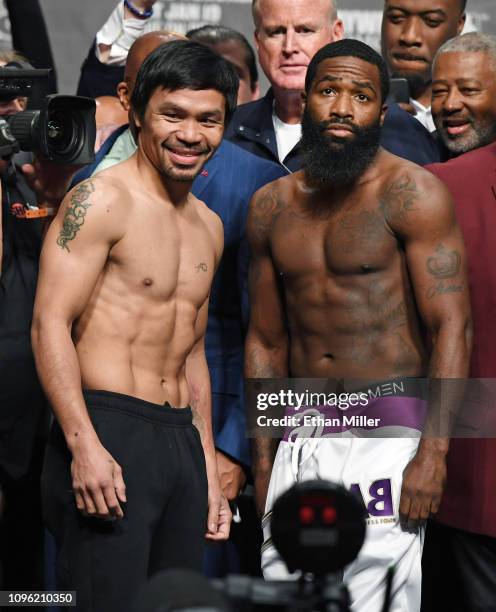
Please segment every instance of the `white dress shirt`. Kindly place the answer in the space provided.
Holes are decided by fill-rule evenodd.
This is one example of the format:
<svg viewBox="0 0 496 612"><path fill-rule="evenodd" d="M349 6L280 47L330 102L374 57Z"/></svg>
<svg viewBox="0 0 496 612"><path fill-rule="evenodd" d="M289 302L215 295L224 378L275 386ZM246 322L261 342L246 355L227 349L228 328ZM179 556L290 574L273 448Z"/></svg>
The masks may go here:
<svg viewBox="0 0 496 612"><path fill-rule="evenodd" d="M410 98L411 105L415 108L416 112L415 118L431 133L435 131L436 129L432 116L431 106L426 107L422 104L416 100Z"/></svg>

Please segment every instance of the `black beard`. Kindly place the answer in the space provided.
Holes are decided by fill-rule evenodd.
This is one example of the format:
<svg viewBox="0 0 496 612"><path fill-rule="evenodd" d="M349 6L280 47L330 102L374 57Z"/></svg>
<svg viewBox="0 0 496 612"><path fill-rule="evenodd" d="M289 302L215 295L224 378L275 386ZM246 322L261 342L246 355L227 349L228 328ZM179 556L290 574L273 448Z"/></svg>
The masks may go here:
<svg viewBox="0 0 496 612"><path fill-rule="evenodd" d="M336 118L321 122L315 122L305 109L302 120L302 134L301 145L305 172L309 179L322 187L345 186L352 186L375 159L380 145L381 131L380 120L365 128L360 128L348 120ZM328 125L345 125L353 130L353 136L342 138L332 136L324 133Z"/></svg>

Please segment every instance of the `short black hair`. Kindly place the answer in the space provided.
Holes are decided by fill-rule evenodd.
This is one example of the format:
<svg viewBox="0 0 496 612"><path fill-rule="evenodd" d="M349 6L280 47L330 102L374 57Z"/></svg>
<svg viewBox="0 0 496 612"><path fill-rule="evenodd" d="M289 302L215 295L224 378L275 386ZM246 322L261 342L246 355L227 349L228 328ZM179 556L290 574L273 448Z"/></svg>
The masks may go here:
<svg viewBox="0 0 496 612"><path fill-rule="evenodd" d="M255 54L252 47L244 35L236 30L220 25L206 25L186 32L186 37L197 42L205 44L214 47L218 44L224 42L235 41L240 43L244 49L245 53L245 62L249 70L251 89L254 90L258 81L258 72Z"/></svg>
<svg viewBox="0 0 496 612"><path fill-rule="evenodd" d="M174 40L161 45L148 55L137 74L135 86L132 94L131 103L133 110L142 118L153 92L159 87L173 91L184 89L202 90L211 89L219 91L224 97L226 102L225 122L226 126L235 110L239 83L239 79L233 66L216 53L206 46L196 42L187 40Z"/></svg>
<svg viewBox="0 0 496 612"><path fill-rule="evenodd" d="M337 57L355 57L376 66L379 70L382 102L385 101L389 93L389 78L386 64L381 55L368 45L358 40L352 39L344 39L339 41L327 44L318 51L309 64L306 76L305 84L305 88L307 95L309 91L316 74L319 64L326 59Z"/></svg>
<svg viewBox="0 0 496 612"><path fill-rule="evenodd" d="M467 1L468 0L461 0L461 5L462 13L464 13L466 9Z"/></svg>

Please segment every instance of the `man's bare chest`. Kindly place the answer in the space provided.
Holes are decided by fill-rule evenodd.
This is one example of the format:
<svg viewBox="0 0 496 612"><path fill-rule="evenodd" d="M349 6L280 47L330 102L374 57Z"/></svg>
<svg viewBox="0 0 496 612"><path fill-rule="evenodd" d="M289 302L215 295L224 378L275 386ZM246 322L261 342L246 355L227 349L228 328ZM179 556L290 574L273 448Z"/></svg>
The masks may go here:
<svg viewBox="0 0 496 612"><path fill-rule="evenodd" d="M215 264L215 248L210 235L202 223L179 223L153 218L150 222L142 221L134 224L119 243L110 250L108 271L117 276L136 293L144 295L158 301L166 301L173 298L186 301L200 306L208 295L213 276Z"/></svg>
<svg viewBox="0 0 496 612"><path fill-rule="evenodd" d="M389 268L399 249L398 243L388 226L378 203L372 202L371 204L345 207L340 210L322 211L317 214L302 212L292 208L280 214L273 224L271 235L271 248L275 264L279 271L288 277L292 276L307 275L312 272L333 276L342 276L384 271Z"/></svg>

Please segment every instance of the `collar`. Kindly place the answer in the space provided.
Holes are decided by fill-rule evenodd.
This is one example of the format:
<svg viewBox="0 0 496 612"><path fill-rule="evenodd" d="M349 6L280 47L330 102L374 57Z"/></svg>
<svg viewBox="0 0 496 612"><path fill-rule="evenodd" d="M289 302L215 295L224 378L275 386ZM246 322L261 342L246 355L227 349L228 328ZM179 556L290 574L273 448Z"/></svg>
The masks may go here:
<svg viewBox="0 0 496 612"><path fill-rule="evenodd" d="M431 106L426 107L418 101L410 97L410 103L414 108L417 112L416 119L431 133L435 131L436 129L432 116Z"/></svg>
<svg viewBox="0 0 496 612"><path fill-rule="evenodd" d="M272 113L274 98L272 88L270 88L264 97L255 102L251 103L250 112L245 114L236 127L236 132L239 137L255 142L260 146L268 150L277 158L277 145L274 128L272 120Z"/></svg>

